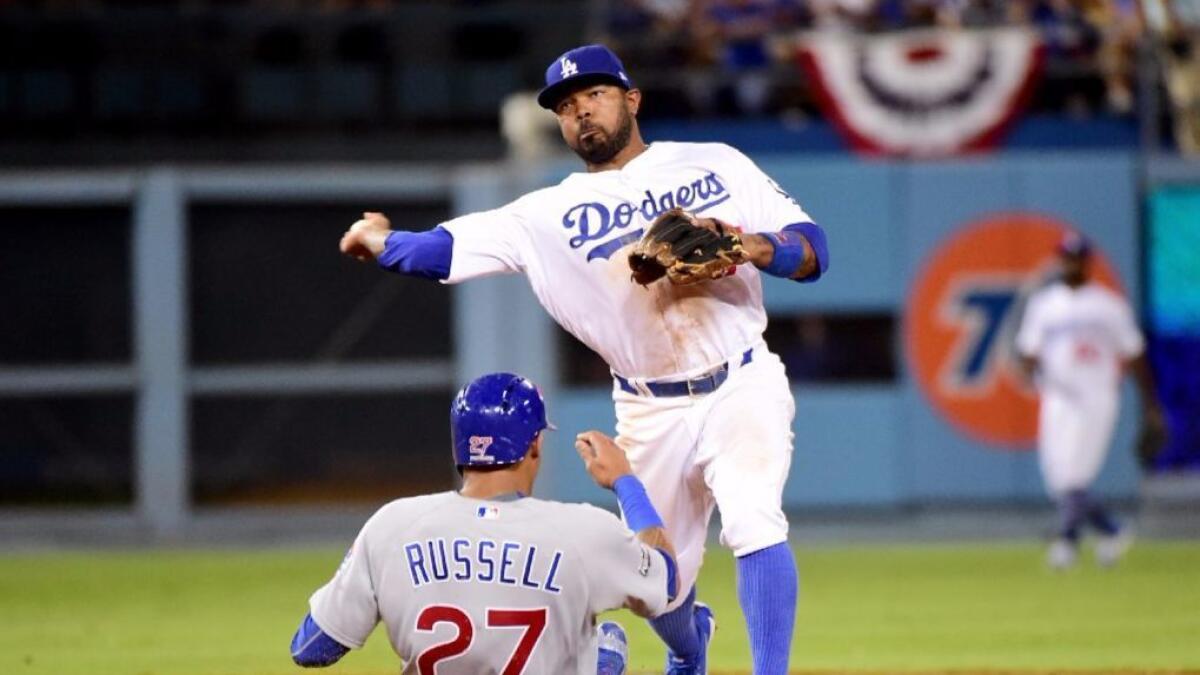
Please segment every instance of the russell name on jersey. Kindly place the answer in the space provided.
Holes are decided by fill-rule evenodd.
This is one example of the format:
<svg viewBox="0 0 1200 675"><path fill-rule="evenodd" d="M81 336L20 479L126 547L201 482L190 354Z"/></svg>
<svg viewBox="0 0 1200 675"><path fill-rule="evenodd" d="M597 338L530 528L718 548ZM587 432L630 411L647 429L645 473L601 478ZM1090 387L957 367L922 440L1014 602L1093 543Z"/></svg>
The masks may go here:
<svg viewBox="0 0 1200 675"><path fill-rule="evenodd" d="M407 543L403 548L411 581L414 588L430 583L469 582L499 584L538 590L552 594L559 594L562 589L556 585L564 553L560 550L540 551L536 545L511 541L498 542L487 539L474 540L460 537L450 540L439 538Z"/></svg>

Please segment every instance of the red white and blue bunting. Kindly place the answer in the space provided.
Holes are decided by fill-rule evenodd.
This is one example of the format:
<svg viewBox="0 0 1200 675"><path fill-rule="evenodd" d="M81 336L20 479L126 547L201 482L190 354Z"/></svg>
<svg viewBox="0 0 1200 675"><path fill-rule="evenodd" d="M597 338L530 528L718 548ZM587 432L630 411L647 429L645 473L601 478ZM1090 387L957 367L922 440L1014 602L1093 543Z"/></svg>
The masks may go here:
<svg viewBox="0 0 1200 675"><path fill-rule="evenodd" d="M993 30L923 30L877 35L832 34L818 33L807 35L801 44L799 58L825 112L855 149L869 154L915 157L940 157L988 149L997 144L1009 123L1017 116L1032 91L1041 69L1042 53L1037 34L1019 27Z"/></svg>

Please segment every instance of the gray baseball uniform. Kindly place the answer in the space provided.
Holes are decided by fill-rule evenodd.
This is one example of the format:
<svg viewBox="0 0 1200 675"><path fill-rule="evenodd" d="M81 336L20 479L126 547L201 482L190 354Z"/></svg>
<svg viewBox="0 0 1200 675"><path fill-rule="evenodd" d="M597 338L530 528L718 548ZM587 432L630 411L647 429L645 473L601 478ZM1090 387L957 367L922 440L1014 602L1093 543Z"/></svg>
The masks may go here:
<svg viewBox="0 0 1200 675"><path fill-rule="evenodd" d="M625 606L647 616L664 612L668 601L668 571L660 552L643 545L614 515L591 506L553 502L527 497L504 500L478 500L448 492L397 500L383 507L365 524L333 579L310 598L311 616L324 632L346 646L360 648L377 623L383 620L394 650L405 662L404 674L440 675L596 672L595 614Z"/></svg>

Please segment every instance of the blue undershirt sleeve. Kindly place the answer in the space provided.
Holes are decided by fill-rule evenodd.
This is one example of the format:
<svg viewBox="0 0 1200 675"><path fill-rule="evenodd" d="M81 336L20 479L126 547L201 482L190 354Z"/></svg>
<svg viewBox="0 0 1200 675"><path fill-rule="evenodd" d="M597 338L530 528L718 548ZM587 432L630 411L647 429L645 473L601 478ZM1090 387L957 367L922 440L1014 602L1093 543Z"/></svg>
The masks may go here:
<svg viewBox="0 0 1200 675"><path fill-rule="evenodd" d="M453 234L440 226L431 230L420 232L394 231L387 238L384 251L378 258L378 263L381 268L396 273L436 280L444 280L449 277L453 250Z"/></svg>
<svg viewBox="0 0 1200 675"><path fill-rule="evenodd" d="M291 654L294 662L298 665L304 667L323 667L331 665L336 662L350 650L323 632L309 613L302 622L291 641Z"/></svg>

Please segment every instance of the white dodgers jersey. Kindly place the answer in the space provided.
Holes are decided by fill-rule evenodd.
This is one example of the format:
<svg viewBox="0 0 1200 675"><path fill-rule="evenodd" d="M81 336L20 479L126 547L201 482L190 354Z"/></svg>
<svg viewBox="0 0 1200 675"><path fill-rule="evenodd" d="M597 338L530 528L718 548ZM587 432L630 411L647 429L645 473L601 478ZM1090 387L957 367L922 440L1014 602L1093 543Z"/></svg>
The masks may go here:
<svg viewBox="0 0 1200 675"><path fill-rule="evenodd" d="M1096 283L1088 283L1074 290L1061 281L1037 292L1029 299L1016 341L1018 351L1024 355L1039 358L1040 386L1045 394L1062 394L1076 399L1096 396L1115 396L1123 360L1135 357L1142 352L1144 343L1128 304L1114 292Z"/></svg>
<svg viewBox="0 0 1200 675"><path fill-rule="evenodd" d="M632 282L627 252L659 214L677 206L703 217L712 217L750 233L775 232L790 224L812 222L800 206L742 153L722 143L654 143L619 170L572 174L557 185L527 194L502 208L462 216L441 225L455 238L448 283L501 273L525 273L538 300L562 327L600 355L616 373L629 378L658 379L706 372L761 342L766 323L759 272L752 264L740 265L730 277L686 287L660 282L644 287Z"/></svg>
<svg viewBox="0 0 1200 675"><path fill-rule="evenodd" d="M667 606L667 569L661 554L643 545L614 515L594 507L528 498L486 501L451 492L397 500L383 507L366 523L333 579L310 598L311 617L324 632L346 646L360 648L378 622L383 621L394 650L405 663L403 674L452 675L595 673L597 653L594 624L596 613L625 606L655 616Z"/></svg>

